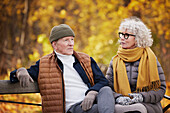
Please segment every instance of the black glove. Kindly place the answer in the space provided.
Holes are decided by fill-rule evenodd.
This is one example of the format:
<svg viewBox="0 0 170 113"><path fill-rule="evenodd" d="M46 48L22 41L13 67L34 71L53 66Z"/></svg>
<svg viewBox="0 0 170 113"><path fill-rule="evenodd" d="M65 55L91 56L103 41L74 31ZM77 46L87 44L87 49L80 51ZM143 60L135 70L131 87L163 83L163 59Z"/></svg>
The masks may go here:
<svg viewBox="0 0 170 113"><path fill-rule="evenodd" d="M131 98L132 96L132 102L137 103L143 102L143 96L139 93L130 93L132 94L128 94Z"/></svg>
<svg viewBox="0 0 170 113"><path fill-rule="evenodd" d="M19 68L17 71L16 75L20 83L20 86L24 87L28 87L28 86L30 82L34 82L34 81L29 74L26 69L22 67L23 68Z"/></svg>
<svg viewBox="0 0 170 113"><path fill-rule="evenodd" d="M88 92L88 93L85 97L83 101L80 106L81 106L84 111L85 111L89 110L92 106L95 99L98 93L97 91L92 91Z"/></svg>

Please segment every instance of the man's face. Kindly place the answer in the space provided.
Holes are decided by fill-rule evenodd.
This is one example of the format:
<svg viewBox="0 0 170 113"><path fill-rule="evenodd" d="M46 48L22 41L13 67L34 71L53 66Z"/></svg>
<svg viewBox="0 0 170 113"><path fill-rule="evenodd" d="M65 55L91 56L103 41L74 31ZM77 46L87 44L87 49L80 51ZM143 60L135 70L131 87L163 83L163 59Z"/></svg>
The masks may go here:
<svg viewBox="0 0 170 113"><path fill-rule="evenodd" d="M67 36L69 37L65 37L60 39L56 41L53 41L52 43L54 50L58 53L65 55L72 55L73 53L74 41L74 37L72 36Z"/></svg>

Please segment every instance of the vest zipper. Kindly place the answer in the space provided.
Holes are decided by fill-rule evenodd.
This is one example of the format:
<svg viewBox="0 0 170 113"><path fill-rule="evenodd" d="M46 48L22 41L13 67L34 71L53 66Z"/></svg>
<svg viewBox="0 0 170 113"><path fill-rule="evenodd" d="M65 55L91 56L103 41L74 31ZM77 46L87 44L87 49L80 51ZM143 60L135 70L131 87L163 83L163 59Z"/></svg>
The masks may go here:
<svg viewBox="0 0 170 113"><path fill-rule="evenodd" d="M64 83L63 72L60 68L58 64L56 62L56 65L60 71L62 76L61 75L62 79L62 84L63 96L63 113L65 113L65 87Z"/></svg>
<svg viewBox="0 0 170 113"><path fill-rule="evenodd" d="M63 89L62 87L63 91L63 109L64 113L65 113L65 87L64 82L63 71L61 71L62 75L62 83Z"/></svg>

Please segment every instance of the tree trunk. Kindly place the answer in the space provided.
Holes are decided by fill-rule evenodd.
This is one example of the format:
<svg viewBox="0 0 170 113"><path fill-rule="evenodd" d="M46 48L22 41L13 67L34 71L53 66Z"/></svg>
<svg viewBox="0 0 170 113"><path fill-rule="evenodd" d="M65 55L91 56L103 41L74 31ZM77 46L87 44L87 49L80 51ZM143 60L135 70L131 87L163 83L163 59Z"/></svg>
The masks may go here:
<svg viewBox="0 0 170 113"><path fill-rule="evenodd" d="M170 65L170 48L166 47L166 43L169 41L164 38L165 36L165 34L163 34L160 38L160 58L161 64L165 74L166 80L166 81L170 81L170 69L169 71Z"/></svg>
<svg viewBox="0 0 170 113"><path fill-rule="evenodd" d="M26 33L27 24L29 9L29 1L27 0L25 0L25 5L24 12L24 16L23 20L21 33L20 46L22 47L24 44L25 35Z"/></svg>

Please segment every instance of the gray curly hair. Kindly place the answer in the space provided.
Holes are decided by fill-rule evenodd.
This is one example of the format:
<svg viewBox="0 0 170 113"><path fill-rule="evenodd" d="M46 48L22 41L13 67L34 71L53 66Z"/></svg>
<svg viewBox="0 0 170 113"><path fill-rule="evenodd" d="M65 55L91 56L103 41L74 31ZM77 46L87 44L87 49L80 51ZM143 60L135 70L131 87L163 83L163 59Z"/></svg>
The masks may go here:
<svg viewBox="0 0 170 113"><path fill-rule="evenodd" d="M132 33L137 36L135 38L136 42L136 46L139 47L143 47L143 48L152 46L153 42L152 36L151 34L151 30L147 28L147 27L139 18L135 17L129 17L131 18L127 18L122 21L119 27L119 31L126 32L124 31Z"/></svg>

